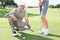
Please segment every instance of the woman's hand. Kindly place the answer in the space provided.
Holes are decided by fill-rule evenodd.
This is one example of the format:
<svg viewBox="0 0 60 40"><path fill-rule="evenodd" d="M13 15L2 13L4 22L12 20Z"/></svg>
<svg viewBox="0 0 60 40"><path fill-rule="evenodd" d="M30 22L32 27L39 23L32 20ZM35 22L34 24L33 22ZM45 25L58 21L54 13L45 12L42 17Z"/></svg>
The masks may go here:
<svg viewBox="0 0 60 40"><path fill-rule="evenodd" d="M39 0L38 5L39 6L43 5L42 4L42 0Z"/></svg>
<svg viewBox="0 0 60 40"><path fill-rule="evenodd" d="M38 6L41 6L43 4L40 2L39 1Z"/></svg>
<svg viewBox="0 0 60 40"><path fill-rule="evenodd" d="M38 5L41 6L42 6L42 3L46 0L39 0L39 1Z"/></svg>

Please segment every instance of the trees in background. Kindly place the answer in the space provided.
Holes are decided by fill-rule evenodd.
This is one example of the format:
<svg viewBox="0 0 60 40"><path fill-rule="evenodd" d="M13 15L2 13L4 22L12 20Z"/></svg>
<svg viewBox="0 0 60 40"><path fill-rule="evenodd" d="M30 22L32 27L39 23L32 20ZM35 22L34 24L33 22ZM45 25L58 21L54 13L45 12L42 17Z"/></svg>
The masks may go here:
<svg viewBox="0 0 60 40"><path fill-rule="evenodd" d="M56 4L58 5L50 5L49 8L60 8L60 4Z"/></svg>
<svg viewBox="0 0 60 40"><path fill-rule="evenodd" d="M0 0L0 4L1 2L0 6L3 6L4 9L7 5L16 5L17 6L14 2L13 0ZM60 8L60 4L56 4L58 5L50 5L49 8ZM37 6L32 7L34 6L28 6L28 8L36 8Z"/></svg>
<svg viewBox="0 0 60 40"><path fill-rule="evenodd" d="M3 6L4 9L7 5L16 5L17 6L14 2L13 0L0 0L1 3L0 6Z"/></svg>

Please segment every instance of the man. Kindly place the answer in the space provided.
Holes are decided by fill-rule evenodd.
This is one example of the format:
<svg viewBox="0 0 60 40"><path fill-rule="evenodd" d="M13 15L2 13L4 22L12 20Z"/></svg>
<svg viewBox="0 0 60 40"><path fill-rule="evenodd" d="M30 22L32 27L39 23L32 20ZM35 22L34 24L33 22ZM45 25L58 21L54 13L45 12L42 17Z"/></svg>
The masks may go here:
<svg viewBox="0 0 60 40"><path fill-rule="evenodd" d="M43 30L39 31L39 33L43 33L44 35L48 35L49 34L48 23L47 18L46 20L46 15L48 8L49 0L39 0L39 4L41 17L42 29Z"/></svg>
<svg viewBox="0 0 60 40"><path fill-rule="evenodd" d="M15 29L16 27L19 32L23 31L27 29L30 29L32 32L33 30L31 30L28 19L27 13L26 12L24 8L25 8L25 3L24 2L20 2L19 4L18 2L18 8L13 9L13 10L4 16L7 18L8 18L9 22L10 25L12 30L13 36L14 36L18 35L16 33L16 31ZM22 22L22 21L25 16L25 22Z"/></svg>

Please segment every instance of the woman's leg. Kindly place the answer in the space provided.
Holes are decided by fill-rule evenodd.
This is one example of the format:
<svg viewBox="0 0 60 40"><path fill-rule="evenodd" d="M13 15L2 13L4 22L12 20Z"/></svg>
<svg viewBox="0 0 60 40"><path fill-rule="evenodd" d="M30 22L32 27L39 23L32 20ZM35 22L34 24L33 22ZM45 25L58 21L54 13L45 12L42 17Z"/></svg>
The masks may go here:
<svg viewBox="0 0 60 40"><path fill-rule="evenodd" d="M48 1L45 1L42 5L41 17L41 21L42 27L42 33L43 31L44 35L48 35L49 31L48 30L48 22L46 18L46 14L48 9Z"/></svg>
<svg viewBox="0 0 60 40"><path fill-rule="evenodd" d="M48 22L45 16L46 15L41 15L41 19L42 27L48 29Z"/></svg>
<svg viewBox="0 0 60 40"><path fill-rule="evenodd" d="M46 15L41 15L41 19L42 27L42 33L43 31L44 35L48 35L49 33L48 26L48 22L45 16Z"/></svg>

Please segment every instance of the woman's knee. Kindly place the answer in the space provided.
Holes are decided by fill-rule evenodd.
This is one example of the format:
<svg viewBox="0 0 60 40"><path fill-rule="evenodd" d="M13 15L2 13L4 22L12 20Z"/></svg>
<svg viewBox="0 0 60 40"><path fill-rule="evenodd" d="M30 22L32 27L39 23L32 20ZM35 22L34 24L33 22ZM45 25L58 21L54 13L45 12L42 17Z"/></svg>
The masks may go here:
<svg viewBox="0 0 60 40"><path fill-rule="evenodd" d="M45 19L45 15L41 15L41 19L44 20Z"/></svg>

